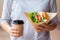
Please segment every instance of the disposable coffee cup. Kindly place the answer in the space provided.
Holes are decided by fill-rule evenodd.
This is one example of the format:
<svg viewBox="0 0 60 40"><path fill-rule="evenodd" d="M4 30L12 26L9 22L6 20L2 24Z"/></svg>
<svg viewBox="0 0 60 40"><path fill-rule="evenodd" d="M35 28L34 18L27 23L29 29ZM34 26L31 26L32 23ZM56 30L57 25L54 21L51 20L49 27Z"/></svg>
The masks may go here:
<svg viewBox="0 0 60 40"><path fill-rule="evenodd" d="M23 28L24 24L23 20L14 20L12 23L12 27L13 27L18 30L19 30L20 34L19 36L22 36L23 35L23 31L24 27Z"/></svg>

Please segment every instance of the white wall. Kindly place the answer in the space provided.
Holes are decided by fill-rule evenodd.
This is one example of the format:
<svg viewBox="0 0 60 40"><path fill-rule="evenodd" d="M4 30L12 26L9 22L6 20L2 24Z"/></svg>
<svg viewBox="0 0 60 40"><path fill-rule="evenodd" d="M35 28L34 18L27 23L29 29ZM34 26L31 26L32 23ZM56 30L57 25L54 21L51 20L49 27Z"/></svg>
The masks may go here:
<svg viewBox="0 0 60 40"><path fill-rule="evenodd" d="M58 13L58 18L60 22L60 17L59 19L60 15L60 0L57 0L57 5L58 9L57 7L58 11L57 9Z"/></svg>
<svg viewBox="0 0 60 40"><path fill-rule="evenodd" d="M0 0L0 8L2 8L3 0Z"/></svg>
<svg viewBox="0 0 60 40"><path fill-rule="evenodd" d="M1 18L2 8L3 4L3 0L0 0L0 16Z"/></svg>

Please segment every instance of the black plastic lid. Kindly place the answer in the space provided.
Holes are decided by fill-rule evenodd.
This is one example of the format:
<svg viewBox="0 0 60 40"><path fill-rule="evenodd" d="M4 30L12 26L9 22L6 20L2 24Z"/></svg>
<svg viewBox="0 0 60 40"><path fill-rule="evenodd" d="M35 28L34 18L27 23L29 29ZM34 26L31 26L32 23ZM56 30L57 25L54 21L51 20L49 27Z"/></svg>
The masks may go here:
<svg viewBox="0 0 60 40"><path fill-rule="evenodd" d="M13 24L24 24L23 20L15 20L14 19Z"/></svg>

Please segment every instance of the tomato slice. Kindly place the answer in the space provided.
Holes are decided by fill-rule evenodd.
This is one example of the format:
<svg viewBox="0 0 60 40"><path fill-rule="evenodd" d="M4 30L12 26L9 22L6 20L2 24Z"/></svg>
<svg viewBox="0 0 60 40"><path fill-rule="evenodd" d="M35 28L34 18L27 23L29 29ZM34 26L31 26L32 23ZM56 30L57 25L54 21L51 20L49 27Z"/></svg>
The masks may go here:
<svg viewBox="0 0 60 40"><path fill-rule="evenodd" d="M37 19L40 21L42 21L42 18L40 14L37 14Z"/></svg>

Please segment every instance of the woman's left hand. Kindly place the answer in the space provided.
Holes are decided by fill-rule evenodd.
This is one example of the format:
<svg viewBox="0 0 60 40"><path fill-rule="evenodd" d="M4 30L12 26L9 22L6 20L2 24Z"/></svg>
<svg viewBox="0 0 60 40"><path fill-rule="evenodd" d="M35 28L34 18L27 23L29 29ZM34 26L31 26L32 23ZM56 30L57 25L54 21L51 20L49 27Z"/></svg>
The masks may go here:
<svg viewBox="0 0 60 40"><path fill-rule="evenodd" d="M50 31L56 28L57 24L52 22L49 24L44 24L46 23L42 24L36 24L34 27L34 29L38 32Z"/></svg>

